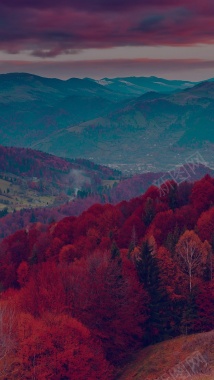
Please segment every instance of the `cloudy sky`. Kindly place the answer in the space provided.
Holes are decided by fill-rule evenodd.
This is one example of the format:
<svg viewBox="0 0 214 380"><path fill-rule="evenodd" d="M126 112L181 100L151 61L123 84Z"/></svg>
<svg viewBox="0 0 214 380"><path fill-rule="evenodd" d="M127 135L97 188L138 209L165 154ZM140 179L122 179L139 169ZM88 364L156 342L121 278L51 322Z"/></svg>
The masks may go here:
<svg viewBox="0 0 214 380"><path fill-rule="evenodd" d="M20 71L29 72L46 76L53 76L65 79L69 77L92 77L96 78L135 75L147 76L152 75L169 78L197 80L203 80L214 76L214 0L46 0L0 0L0 73Z"/></svg>

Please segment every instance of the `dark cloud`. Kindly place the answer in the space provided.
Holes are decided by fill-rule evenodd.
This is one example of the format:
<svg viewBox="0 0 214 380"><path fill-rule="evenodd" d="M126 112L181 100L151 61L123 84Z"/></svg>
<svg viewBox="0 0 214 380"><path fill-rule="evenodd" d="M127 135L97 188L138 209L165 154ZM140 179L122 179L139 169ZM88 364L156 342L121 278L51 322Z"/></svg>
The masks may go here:
<svg viewBox="0 0 214 380"><path fill-rule="evenodd" d="M146 18L143 19L137 26L138 27L135 27L131 30L138 31L145 33L150 32L155 29L155 31L156 29L162 26L164 19L165 21L165 16L160 14L158 16L158 14L156 15L151 15Z"/></svg>
<svg viewBox="0 0 214 380"><path fill-rule="evenodd" d="M81 10L94 11L120 11L130 9L143 8L149 6L160 6L160 0L133 0L135 1L127 0L80 0L82 1L76 0L37 0L39 1L31 0L1 0L1 4L9 8L21 8L19 7L28 8L38 9L53 8L59 8L64 7ZM162 6L176 4L176 0L162 0Z"/></svg>
<svg viewBox="0 0 214 380"><path fill-rule="evenodd" d="M196 7L205 8L206 6L210 7L212 4L212 0L196 1L198 0L180 0L179 2L176 0L110 0L69 0L16 0L1 0L0 4L9 8L24 8L41 9L60 8L65 7L74 9L90 11L109 12L116 11L120 12L124 10L131 9L141 8L142 9L147 9L152 7L161 8L183 6L194 8Z"/></svg>
<svg viewBox="0 0 214 380"><path fill-rule="evenodd" d="M189 45L197 43L214 43L214 0L199 1L195 0L179 0L179 6L177 0L126 0L69 0L37 0L0 0L0 50L15 53L24 50L31 50L33 54L44 58L56 56L62 53L74 53L80 49L125 46Z"/></svg>
<svg viewBox="0 0 214 380"><path fill-rule="evenodd" d="M158 32L158 31L162 32L162 31L167 29L168 28L177 27L183 23L190 20L191 19L193 15L191 11L187 9L179 7L171 10L160 11L157 14L153 13L148 16L143 18L137 26L132 29L134 31L138 31L144 33L148 33L152 31Z"/></svg>

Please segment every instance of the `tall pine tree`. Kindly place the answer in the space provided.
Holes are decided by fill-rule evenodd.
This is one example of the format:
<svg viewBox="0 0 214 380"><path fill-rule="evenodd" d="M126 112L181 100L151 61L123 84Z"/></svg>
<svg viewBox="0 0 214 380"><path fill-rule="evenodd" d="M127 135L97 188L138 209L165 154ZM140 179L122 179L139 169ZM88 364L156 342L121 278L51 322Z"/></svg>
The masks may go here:
<svg viewBox="0 0 214 380"><path fill-rule="evenodd" d="M142 246L140 255L138 257L135 262L139 280L147 291L150 297L150 315L148 319L144 324L145 332L145 344L149 344L157 342L167 338L172 334L172 326L173 324L171 312L170 310L168 297L166 292L162 286L159 274L159 270L157 260L153 254L153 250L148 241L145 241Z"/></svg>

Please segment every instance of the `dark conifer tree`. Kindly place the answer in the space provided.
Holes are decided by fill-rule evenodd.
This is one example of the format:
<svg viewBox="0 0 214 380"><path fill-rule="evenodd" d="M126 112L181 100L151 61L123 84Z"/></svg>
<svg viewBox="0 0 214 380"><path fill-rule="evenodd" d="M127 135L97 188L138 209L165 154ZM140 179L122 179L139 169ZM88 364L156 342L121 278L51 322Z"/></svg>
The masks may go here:
<svg viewBox="0 0 214 380"><path fill-rule="evenodd" d="M120 251L115 241L113 241L111 248L111 257L112 259L119 258L120 256Z"/></svg>
<svg viewBox="0 0 214 380"><path fill-rule="evenodd" d="M173 256L175 249L175 247L178 242L181 232L177 224L176 223L175 229L169 232L166 239L164 246L165 244L165 246L171 253Z"/></svg>
<svg viewBox="0 0 214 380"><path fill-rule="evenodd" d="M134 250L137 244L137 237L136 230L135 226L133 226L131 240L129 246L128 253L128 257L130 260L131 254Z"/></svg>
<svg viewBox="0 0 214 380"><path fill-rule="evenodd" d="M196 302L197 290L196 288L190 293L189 293L183 307L182 317L180 323L181 329L180 333L187 335L195 332L195 328L194 327L197 320L197 307Z"/></svg>
<svg viewBox="0 0 214 380"><path fill-rule="evenodd" d="M148 197L146 201L146 203L144 209L144 213L142 217L143 221L147 227L150 225L154 218L156 213L155 210L154 202L152 198Z"/></svg>
<svg viewBox="0 0 214 380"><path fill-rule="evenodd" d="M139 257L135 261L138 275L140 282L143 284L144 288L148 293L150 297L150 301L149 305L150 309L150 315L145 325L144 324L145 332L145 344L155 343L162 340L166 338L172 334L172 326L174 325L169 305L169 300L166 292L163 287L161 283L157 261L152 252L152 247L150 246L148 241L145 241L142 246L141 252Z"/></svg>
<svg viewBox="0 0 214 380"><path fill-rule="evenodd" d="M179 205L178 200L178 189L176 184L174 183L172 187L170 185L169 194L169 207L174 211L178 206Z"/></svg>

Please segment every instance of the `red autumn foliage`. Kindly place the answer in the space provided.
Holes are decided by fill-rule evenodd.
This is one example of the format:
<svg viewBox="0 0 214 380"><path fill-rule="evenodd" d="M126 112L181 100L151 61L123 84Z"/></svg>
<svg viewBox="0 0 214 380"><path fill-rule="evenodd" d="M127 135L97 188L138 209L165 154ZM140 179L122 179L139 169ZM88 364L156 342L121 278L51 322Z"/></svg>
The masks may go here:
<svg viewBox="0 0 214 380"><path fill-rule="evenodd" d="M6 354L6 376L12 380L17 378L62 380L73 379L97 379L112 380L114 376L112 371L122 364L128 356L144 344L175 336L191 325L191 332L213 329L213 229L214 225L213 200L213 179L206 177L192 186L178 186L170 196L162 197L157 188L152 187L143 196L115 205L94 205L78 217L71 216L45 226L41 223L35 223L3 240L0 244L0 265L1 293L0 312L4 315L3 303L7 302L15 308L13 313L7 311L17 327L12 340L7 337L11 347ZM188 248L196 247L194 267L190 268L182 259L182 249L188 254L185 244L188 239ZM1 339L5 338L4 329L4 316L0 329ZM147 330L149 326L153 326L152 330Z"/></svg>

